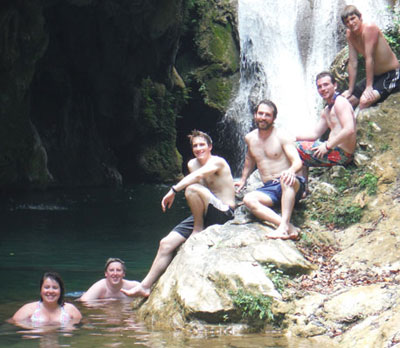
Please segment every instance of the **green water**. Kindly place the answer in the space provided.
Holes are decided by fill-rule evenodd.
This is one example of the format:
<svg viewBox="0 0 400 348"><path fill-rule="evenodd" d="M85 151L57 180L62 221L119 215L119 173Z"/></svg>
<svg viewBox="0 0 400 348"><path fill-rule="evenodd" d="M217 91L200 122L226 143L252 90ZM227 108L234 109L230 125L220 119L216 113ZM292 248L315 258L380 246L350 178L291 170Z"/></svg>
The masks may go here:
<svg viewBox="0 0 400 348"><path fill-rule="evenodd" d="M58 329L45 333L20 329L6 322L21 305L38 299L40 277L46 270L55 270L61 274L66 285L67 301L72 302L77 295L103 276L103 267L107 257L119 257L127 262L127 279L141 280L149 268L157 249L159 240L180 220L189 213L182 194L177 198L172 209L165 214L161 212L160 201L167 190L167 186L141 185L125 189L93 189L70 191L58 191L14 194L10 196L0 196L0 275L1 279L0 294L0 347L153 347L278 347L286 347L277 333L236 336L217 331L209 336L186 336L178 332L159 332L149 331L144 324L137 321L128 301L107 301L96 307L86 307L80 303L76 303L84 318L81 325L71 332Z"/></svg>

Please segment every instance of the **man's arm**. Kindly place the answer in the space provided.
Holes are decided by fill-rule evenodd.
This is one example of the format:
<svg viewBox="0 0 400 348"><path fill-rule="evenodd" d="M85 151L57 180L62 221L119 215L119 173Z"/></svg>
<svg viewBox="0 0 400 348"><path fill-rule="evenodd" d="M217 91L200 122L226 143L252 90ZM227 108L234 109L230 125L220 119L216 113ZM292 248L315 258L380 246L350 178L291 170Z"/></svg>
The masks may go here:
<svg viewBox="0 0 400 348"><path fill-rule="evenodd" d="M321 114L320 118L314 129L307 130L300 133L296 134L296 140L314 141L315 140L322 136L328 128L328 125L324 116L324 109Z"/></svg>
<svg viewBox="0 0 400 348"><path fill-rule="evenodd" d="M347 31L346 37L348 44L349 53L348 70L349 81L348 84L348 89L342 93L343 96L348 99L352 96L354 89L356 81L357 72L358 64L358 54L349 37L350 34Z"/></svg>
<svg viewBox="0 0 400 348"><path fill-rule="evenodd" d="M104 285L105 280L101 279L92 285L78 300L81 301L88 301L97 299L102 298L104 291L105 283Z"/></svg>
<svg viewBox="0 0 400 348"><path fill-rule="evenodd" d="M379 37L379 28L375 25L369 25L365 27L363 34L365 54L366 79L366 87L362 95L368 100L374 100L375 96L373 93L374 63L375 65L374 58L374 54Z"/></svg>
<svg viewBox="0 0 400 348"><path fill-rule="evenodd" d="M246 137L246 141L248 149L246 154L244 166L242 171L242 175L240 181L234 183L237 192L238 192L243 188L249 175L252 173L255 167L256 163L249 150L249 145L248 140Z"/></svg>
<svg viewBox="0 0 400 348"><path fill-rule="evenodd" d="M200 168L194 169L193 162L191 162L196 160L189 161L188 166L190 173L186 176L169 190L167 194L163 198L161 204L164 213L168 207L169 208L172 206L176 193L184 189L188 186L197 183L213 174L219 170L223 166L222 161L217 158L213 156L202 166Z"/></svg>
<svg viewBox="0 0 400 348"><path fill-rule="evenodd" d="M339 145L351 136L353 136L356 131L355 126L353 111L351 104L347 101L337 97L334 107L335 114L341 124L342 128L336 135L330 137L326 144L330 149L335 147Z"/></svg>

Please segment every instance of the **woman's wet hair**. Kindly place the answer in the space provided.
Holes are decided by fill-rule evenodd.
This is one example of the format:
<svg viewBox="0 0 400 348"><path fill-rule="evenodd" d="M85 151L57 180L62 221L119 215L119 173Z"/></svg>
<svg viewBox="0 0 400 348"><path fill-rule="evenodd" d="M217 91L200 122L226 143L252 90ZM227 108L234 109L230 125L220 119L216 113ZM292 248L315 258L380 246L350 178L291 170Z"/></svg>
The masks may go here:
<svg viewBox="0 0 400 348"><path fill-rule="evenodd" d="M359 18L361 18L361 14L359 10L353 5L347 5L343 10L341 14L341 19L344 25L346 25L346 19L350 16L355 15Z"/></svg>
<svg viewBox="0 0 400 348"><path fill-rule="evenodd" d="M258 110L260 105L264 104L268 106L273 109L273 115L274 119L276 119L278 111L276 106L272 101L267 99L263 99L258 103L254 109L253 113L256 114Z"/></svg>
<svg viewBox="0 0 400 348"><path fill-rule="evenodd" d="M104 271L106 272L109 265L114 262L119 262L122 266L124 272L126 272L126 268L125 263L124 261L118 258L108 258L105 264Z"/></svg>
<svg viewBox="0 0 400 348"><path fill-rule="evenodd" d="M188 135L189 141L190 139L190 144L193 145L193 139L196 137L200 137L204 138L209 146L212 145L212 140L210 136L206 133L195 129L196 130L192 130L192 132Z"/></svg>
<svg viewBox="0 0 400 348"><path fill-rule="evenodd" d="M44 281L48 278L57 282L60 288L60 296L57 302L60 306L63 306L64 304L64 300L65 288L64 283L61 277L58 273L54 272L45 272L42 276L40 280L40 291L41 291ZM41 300L42 301L44 300L40 294Z"/></svg>

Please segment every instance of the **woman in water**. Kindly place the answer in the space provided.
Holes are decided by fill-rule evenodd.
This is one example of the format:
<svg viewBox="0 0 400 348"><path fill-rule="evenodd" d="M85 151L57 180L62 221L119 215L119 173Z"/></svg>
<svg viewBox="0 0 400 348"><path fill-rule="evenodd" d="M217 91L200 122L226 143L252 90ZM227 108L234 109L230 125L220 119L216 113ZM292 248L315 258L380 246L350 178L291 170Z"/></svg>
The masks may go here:
<svg viewBox="0 0 400 348"><path fill-rule="evenodd" d="M60 276L54 272L45 272L40 281L40 301L37 301L26 304L17 311L12 318L12 321L16 323L26 322L30 322L33 326L53 324L59 325L69 325L79 323L82 317L80 311L72 304L68 303L64 303L64 295L65 291L64 284Z"/></svg>

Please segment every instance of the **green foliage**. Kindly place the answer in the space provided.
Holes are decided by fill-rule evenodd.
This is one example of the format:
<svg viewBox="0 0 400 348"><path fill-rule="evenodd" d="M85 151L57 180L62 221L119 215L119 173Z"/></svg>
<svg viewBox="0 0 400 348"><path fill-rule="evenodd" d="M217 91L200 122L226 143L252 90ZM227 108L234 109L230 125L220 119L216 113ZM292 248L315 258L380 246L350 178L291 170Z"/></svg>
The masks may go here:
<svg viewBox="0 0 400 348"><path fill-rule="evenodd" d="M230 292L234 305L240 312L242 319L247 321L250 325L257 326L263 326L265 321L274 322L274 316L271 309L272 301L271 297L265 296L261 294L254 294L243 289L239 289L236 293Z"/></svg>
<svg viewBox="0 0 400 348"><path fill-rule="evenodd" d="M391 146L388 144L382 144L380 148L380 151L384 152L391 149Z"/></svg>
<svg viewBox="0 0 400 348"><path fill-rule="evenodd" d="M352 224L356 223L360 221L362 216L362 209L359 205L355 204L340 204L334 208L333 212L329 213L327 217L327 223L333 223L336 227L343 228L347 227Z"/></svg>
<svg viewBox="0 0 400 348"><path fill-rule="evenodd" d="M368 194L371 195L372 195L376 194L377 190L378 177L370 173L365 173L363 177L361 179L360 178L358 183L360 187L360 188L364 188L366 189Z"/></svg>
<svg viewBox="0 0 400 348"><path fill-rule="evenodd" d="M341 177L337 177L333 178L333 183L339 192L341 192L341 193L350 187L352 180L352 176L350 171L345 171L343 175Z"/></svg>
<svg viewBox="0 0 400 348"><path fill-rule="evenodd" d="M393 20L387 28L383 31L384 35L390 46L398 58L399 56L400 58L400 34L399 36L400 30L400 9L391 7L390 10L392 14L393 18Z"/></svg>
<svg viewBox="0 0 400 348"><path fill-rule="evenodd" d="M272 282L279 293L283 292L287 283L288 277L289 279L288 275L285 275L282 270L278 269L274 264L267 264L262 268L264 269L267 276Z"/></svg>

